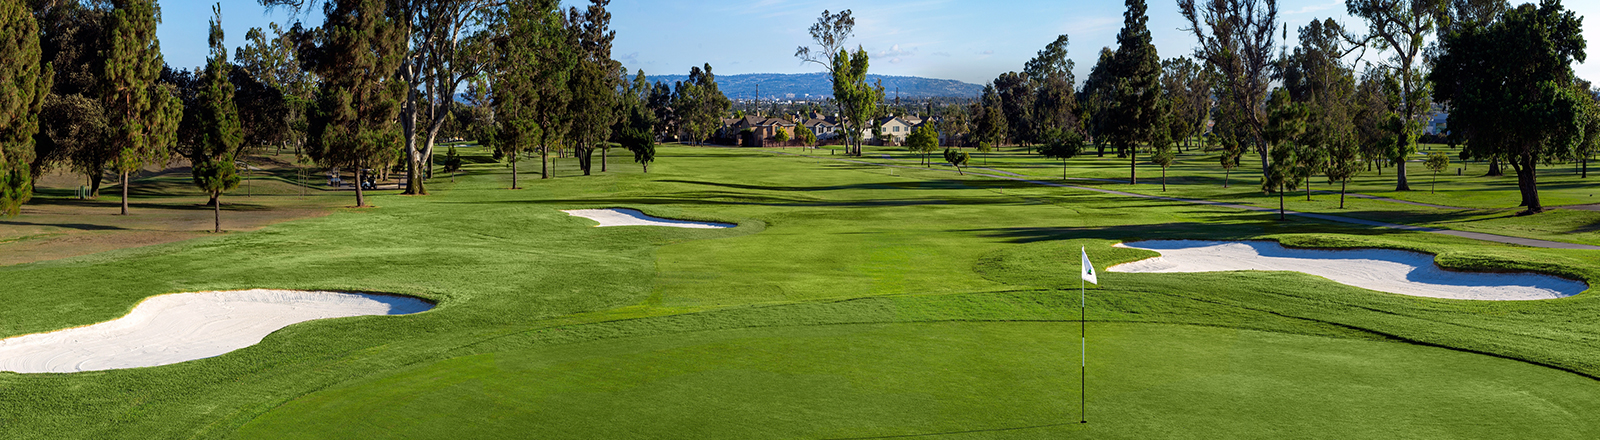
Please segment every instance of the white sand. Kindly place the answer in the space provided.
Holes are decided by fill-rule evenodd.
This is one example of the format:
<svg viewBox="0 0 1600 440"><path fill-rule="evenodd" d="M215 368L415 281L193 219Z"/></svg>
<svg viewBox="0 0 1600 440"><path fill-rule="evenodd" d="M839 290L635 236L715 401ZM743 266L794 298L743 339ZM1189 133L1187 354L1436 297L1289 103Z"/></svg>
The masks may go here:
<svg viewBox="0 0 1600 440"><path fill-rule="evenodd" d="M1268 271L1295 271L1323 277L1339 283L1372 290L1407 295L1440 298L1480 300L1533 300L1559 298L1575 295L1589 288L1585 283L1536 273L1501 273L1449 271L1439 268L1431 255L1407 251L1371 249L1333 250L1289 249L1275 242L1263 241L1231 242L1181 240L1153 240L1115 245L1159 252L1162 256L1113 266L1105 269L1114 272L1147 273L1176 273L1255 270Z"/></svg>
<svg viewBox="0 0 1600 440"><path fill-rule="evenodd" d="M102 323L51 332L0 339L0 370L24 373L75 372L158 366L217 356L259 343L266 335L289 325L310 320L367 315L395 315L415 313L431 309L432 305L419 299L409 297L344 293L254 289L243 291L182 293L149 297L123 317Z"/></svg>
<svg viewBox="0 0 1600 440"><path fill-rule="evenodd" d="M570 215L586 218L599 222L598 227L623 226L659 226L685 228L709 229L720 228L731 228L738 225L722 223L689 221L659 218L646 215L635 209L580 209L578 210L563 210Z"/></svg>

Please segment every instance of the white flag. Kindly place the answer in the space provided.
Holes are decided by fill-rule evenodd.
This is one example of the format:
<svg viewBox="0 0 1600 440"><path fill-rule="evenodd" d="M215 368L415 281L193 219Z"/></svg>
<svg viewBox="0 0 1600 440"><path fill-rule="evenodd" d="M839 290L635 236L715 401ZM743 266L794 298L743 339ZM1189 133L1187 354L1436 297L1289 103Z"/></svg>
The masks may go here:
<svg viewBox="0 0 1600 440"><path fill-rule="evenodd" d="M1080 248L1082 253L1081 276L1084 281L1098 285L1097 276L1084 248Z"/></svg>

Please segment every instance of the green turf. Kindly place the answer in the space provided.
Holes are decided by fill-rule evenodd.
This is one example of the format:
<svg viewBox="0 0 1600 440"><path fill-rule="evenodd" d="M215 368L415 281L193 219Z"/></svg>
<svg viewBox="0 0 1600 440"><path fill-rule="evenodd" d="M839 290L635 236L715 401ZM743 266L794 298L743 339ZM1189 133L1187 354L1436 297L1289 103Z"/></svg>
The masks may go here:
<svg viewBox="0 0 1600 440"><path fill-rule="evenodd" d="M454 182L436 176L426 198L379 193L372 209L349 210L247 233L0 268L0 337L115 319L146 296L169 292L254 288L341 289L412 294L439 302L437 309L416 315L315 321L287 327L255 346L214 358L161 367L61 375L0 375L0 438L208 438L280 432L303 424L325 439L349 437L312 423L392 427L383 434L420 437L473 420L518 431L481 432L486 439L553 427L615 429L628 435L845 437L1018 427L1070 415L1072 369L1040 373L1043 367L1070 367L1077 306L1077 249L1085 246L1101 265L1141 258L1149 253L1108 247L1115 241L1152 238L1279 239L1290 245L1403 248L1440 254L1440 263L1456 269L1534 269L1595 282L1600 273L1592 252L1522 248L1436 235L1298 220L1279 223L1269 214L1130 198L930 171L902 170L745 150L664 146L649 174L615 156L609 172L579 178L570 158L556 161L558 179L536 180L537 160L521 162L523 190L509 190L508 170L477 147L457 148L470 165ZM1448 420L1473 421L1488 435L1526 433L1579 437L1595 422L1576 416L1573 426L1534 416L1492 418L1492 407L1518 413L1578 411L1599 371L1600 302L1592 295L1538 302L1471 302L1417 298L1367 291L1296 273L1104 274L1087 307L1090 322L1109 336L1097 341L1100 382L1130 384L1200 372L1195 382L1161 391L1099 397L1129 419L1098 434L1139 437L1317 437L1336 431L1369 438L1474 436ZM628 206L663 216L739 223L736 229L598 228L559 209ZM1224 380L1177 364L1152 377L1114 366L1188 353L1207 360L1207 344L1231 346L1244 361ZM1398 415L1338 403L1327 395L1364 384ZM703 390L765 390L776 393L751 402L688 396ZM654 381L630 374L677 375L703 365L750 372ZM757 424L690 424L687 420L723 412L776 422ZM1147 349L1149 337L1112 338L1110 329L1192 342L1171 350ZM865 414L807 413L806 408L854 405ZM428 413L413 424L375 408ZM1340 409L1323 420L1296 407ZM1067 434L1078 428L1048 428L1014 435ZM1308 392L1235 389L1234 382ZM895 385L917 398L868 391ZM1192 411L1195 402L1223 402L1214 411ZM417 406L398 405L393 390L402 390ZM1406 381L1444 386L1426 393ZM1262 402L1246 402L1244 392L1265 393ZM1305 359L1276 359L1288 351Z"/></svg>

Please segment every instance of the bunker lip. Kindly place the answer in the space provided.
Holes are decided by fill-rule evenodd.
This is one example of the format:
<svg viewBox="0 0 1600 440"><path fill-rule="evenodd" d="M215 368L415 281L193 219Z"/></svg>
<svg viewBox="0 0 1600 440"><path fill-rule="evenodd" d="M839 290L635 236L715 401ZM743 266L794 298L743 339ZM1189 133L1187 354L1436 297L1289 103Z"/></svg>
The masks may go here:
<svg viewBox="0 0 1600 440"><path fill-rule="evenodd" d="M167 294L147 298L122 317L90 325L0 339L0 370L21 373L63 373L159 366L218 356L259 343L266 336L289 325L312 320L359 316L414 314L433 309L434 303L418 298L391 294L254 289L238 291L216 291Z"/></svg>
<svg viewBox="0 0 1600 440"><path fill-rule="evenodd" d="M737 227L736 224L668 219L650 216L645 214L638 210L626 208L608 208L604 209L578 209L561 211L573 216L590 219L600 223L595 227L630 226L657 226L700 229L721 229Z"/></svg>
<svg viewBox="0 0 1600 440"><path fill-rule="evenodd" d="M1450 299L1479 300L1535 300L1565 298L1581 293L1590 287L1585 283L1547 274L1523 271L1466 271L1441 268L1432 255L1413 251L1365 248L1353 249L1305 249L1285 247L1274 241L1151 240L1116 244L1117 247L1143 249L1159 252L1161 256L1112 266L1105 269L1112 272L1139 273L1180 273L1254 270L1269 271L1295 271L1322 277L1346 285L1395 294Z"/></svg>

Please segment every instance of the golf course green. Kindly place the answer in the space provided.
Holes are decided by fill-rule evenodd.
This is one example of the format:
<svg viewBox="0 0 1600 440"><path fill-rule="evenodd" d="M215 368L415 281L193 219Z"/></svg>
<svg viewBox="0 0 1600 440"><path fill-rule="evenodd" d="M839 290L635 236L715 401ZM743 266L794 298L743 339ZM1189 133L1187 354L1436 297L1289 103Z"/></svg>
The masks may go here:
<svg viewBox="0 0 1600 440"><path fill-rule="evenodd" d="M1452 236L1299 218L1280 221L1275 213L1131 197L959 174L944 167L909 169L839 161L820 148L799 156L754 149L663 146L648 173L614 156L607 172L578 177L571 159L556 160L556 179L537 180L538 159L522 162L521 190L510 190L509 170L478 146L457 148L469 164L450 182L436 175L427 197L376 192L369 207L275 224L260 230L0 267L0 338L115 320L148 296L178 292L272 289L402 294L430 300L437 307L415 315L333 318L290 325L252 346L219 356L157 367L64 374L0 374L0 438L1315 438L1597 438L1600 429L1600 320L1594 289L1568 298L1532 301L1447 300L1375 292L1296 272L1100 273L1080 309L1079 249L1100 268L1158 255L1112 244L1150 239L1275 240L1292 247L1388 248L1430 253L1451 270L1540 272L1595 284L1600 278L1597 251L1523 247ZM1336 193L1291 203L1290 209L1576 243L1600 243L1588 214L1553 211L1570 230L1510 216L1487 191L1446 201L1406 192L1422 202L1461 202L1462 211L1361 199L1338 211ZM1197 164L1192 172L1175 167L1168 195L1276 207L1277 198L1260 194L1250 170L1236 170L1229 190ZM561 210L628 207L661 218L737 224L735 228L601 227ZM1061 162L1012 151L993 155L989 167L1041 179L1060 178ZM1083 177L1116 178L1096 166L1127 162L1089 157L1068 165ZM1071 184L1158 195L1159 185L1070 180ZM1087 316L1087 382L1079 382L1079 312ZM1487 186L1481 181L1441 178L1440 193ZM901 164L904 150L867 151L870 161ZM1079 423L1079 384L1086 385L1087 424ZM1553 200L1579 200L1578 190L1560 190Z"/></svg>

